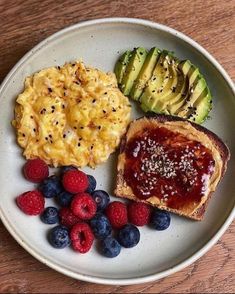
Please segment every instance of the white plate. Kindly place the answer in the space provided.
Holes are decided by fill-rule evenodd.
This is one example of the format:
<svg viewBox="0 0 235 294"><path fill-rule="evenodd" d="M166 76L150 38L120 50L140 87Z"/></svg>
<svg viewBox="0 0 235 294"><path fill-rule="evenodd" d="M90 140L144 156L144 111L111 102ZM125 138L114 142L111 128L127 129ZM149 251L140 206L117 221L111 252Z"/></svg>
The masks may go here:
<svg viewBox="0 0 235 294"><path fill-rule="evenodd" d="M221 236L232 221L235 213L234 207L235 199L235 160L234 156L235 146L235 109L234 88L231 80L221 66L199 45L184 35L168 27L151 22L138 19L112 18L84 22L65 29L51 36L34 48L19 61L4 80L0 90L1 105L0 110L0 177L1 191L0 214L2 220L6 227L19 244L35 257L52 268L67 275L81 280L99 283L125 285L152 281L169 275L189 265L205 253ZM13 109L15 98L22 90L25 77L42 68L54 65L62 65L64 62L82 58L86 64L97 67L105 71L112 70L120 52L141 45L147 48L154 46L173 50L178 57L184 59L188 58L198 66L207 79L214 98L214 108L210 119L204 125L214 131L229 145L232 155L226 175L212 199L203 222L195 222L172 215L172 224L168 230L161 232L154 231L148 228L141 228L141 241L134 249L123 249L121 253L117 258L109 259L98 254L95 247L87 254L83 255L76 253L69 248L62 250L55 250L47 243L46 234L49 227L41 222L38 217L27 217L16 206L14 200L17 194L32 189L32 185L22 178L21 171L24 160L21 154L21 149L16 145L14 132L10 124L13 117ZM85 169L97 178L98 186L112 193L113 180L115 176L115 154L105 164L100 166L95 170ZM138 113L133 110L133 116Z"/></svg>

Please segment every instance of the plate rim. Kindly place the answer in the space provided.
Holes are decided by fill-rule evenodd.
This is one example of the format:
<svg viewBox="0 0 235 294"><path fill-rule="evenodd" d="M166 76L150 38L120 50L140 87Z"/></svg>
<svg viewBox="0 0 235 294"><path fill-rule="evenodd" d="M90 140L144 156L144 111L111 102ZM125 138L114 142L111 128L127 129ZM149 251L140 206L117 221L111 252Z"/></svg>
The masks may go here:
<svg viewBox="0 0 235 294"><path fill-rule="evenodd" d="M186 259L171 268L154 274L131 278L105 278L77 273L64 267L63 268L39 254L32 248L22 240L4 214L0 206L0 218L5 227L14 239L29 253L35 258L44 264L57 271L67 276L83 281L109 285L128 285L137 284L155 281L177 272L187 267L197 260L209 250L220 238L235 218L235 204L225 221L210 240L196 252ZM145 19L121 17L109 17L107 18L101 18L90 20L80 22L64 28L44 39L26 53L13 67L3 80L0 86L0 96L10 80L13 74L26 62L29 57L55 39L59 38L63 34L83 27L101 24L121 23L141 25L169 33L182 40L191 46L208 60L217 70L219 72L230 89L235 94L235 87L232 80L225 70L211 54L194 40L182 33L168 26Z"/></svg>

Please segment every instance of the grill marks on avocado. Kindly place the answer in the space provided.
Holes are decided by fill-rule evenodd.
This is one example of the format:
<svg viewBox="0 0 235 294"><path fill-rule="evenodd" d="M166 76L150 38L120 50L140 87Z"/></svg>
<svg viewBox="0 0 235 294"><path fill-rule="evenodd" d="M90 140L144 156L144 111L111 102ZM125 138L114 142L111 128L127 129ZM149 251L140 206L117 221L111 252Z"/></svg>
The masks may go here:
<svg viewBox="0 0 235 294"><path fill-rule="evenodd" d="M133 99L139 101L143 110L158 113L162 113L176 115L201 124L207 117L212 105L211 96L210 91L204 78L200 73L198 68L193 65L189 60L180 61L170 52L165 50L161 51L155 47L148 52L140 46L132 51L126 51L117 62L115 68L115 73L121 90L125 95L129 96Z"/></svg>

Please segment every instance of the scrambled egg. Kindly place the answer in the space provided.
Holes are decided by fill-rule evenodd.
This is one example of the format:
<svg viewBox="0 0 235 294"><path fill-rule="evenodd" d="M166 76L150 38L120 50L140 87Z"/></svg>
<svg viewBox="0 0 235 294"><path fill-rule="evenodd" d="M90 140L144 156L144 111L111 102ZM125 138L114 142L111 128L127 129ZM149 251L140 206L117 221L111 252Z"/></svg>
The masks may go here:
<svg viewBox="0 0 235 294"><path fill-rule="evenodd" d="M131 107L128 98L124 96L118 88L116 78L113 73L105 73L97 69L90 67L86 67L82 62L66 63L63 67L52 67L45 69L26 78L24 91L17 97L15 109L15 118L12 123L16 130L18 143L24 150L24 156L28 159L39 157L52 166L67 165L74 165L79 167L88 166L94 167L98 164L106 161L111 153L115 151L115 148L119 145L121 137L125 132L130 120Z"/></svg>

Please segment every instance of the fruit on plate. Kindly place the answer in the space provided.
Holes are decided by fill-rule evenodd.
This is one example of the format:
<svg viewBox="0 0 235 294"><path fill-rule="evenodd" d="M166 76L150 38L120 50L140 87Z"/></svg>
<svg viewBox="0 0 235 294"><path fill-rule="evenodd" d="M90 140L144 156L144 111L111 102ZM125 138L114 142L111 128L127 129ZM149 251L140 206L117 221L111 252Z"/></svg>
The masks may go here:
<svg viewBox="0 0 235 294"><path fill-rule="evenodd" d="M122 77L120 86L124 95L129 95L129 94L136 79L144 63L147 53L146 49L141 47L137 48L134 48L134 49L131 53L126 66L124 64L125 69Z"/></svg>
<svg viewBox="0 0 235 294"><path fill-rule="evenodd" d="M118 229L122 228L123 226L127 224L128 220L127 209L126 205L122 202L118 201L114 201L110 203L109 204L106 209L105 213L109 220L113 228Z"/></svg>
<svg viewBox="0 0 235 294"><path fill-rule="evenodd" d="M25 214L30 215L37 215L41 214L44 209L45 204L45 200L41 192L37 190L32 190L34 191L29 191L17 196L16 201L16 202L18 206Z"/></svg>
<svg viewBox="0 0 235 294"><path fill-rule="evenodd" d="M45 179L42 176L42 180L39 184L40 190L25 192L16 198L16 202L19 207L25 214L32 215L39 215L41 220L44 224L51 225L56 224L56 226L49 230L47 234L49 243L52 247L61 249L71 245L74 250L80 253L87 253L91 248L95 238L100 252L103 256L111 258L118 256L121 252L121 248L130 248L136 246L140 240L140 230L135 226L141 226L148 225L157 230L166 230L170 224L170 213L153 209L147 204L140 202L133 202L125 203L118 201L110 202L110 196L105 190L95 190L96 186L96 179L92 176L84 173L73 166L66 166L61 168L59 172ZM40 162L43 173L38 172L38 164L32 164L30 168L30 175L44 174L45 169L49 175L49 168ZM47 198L51 198L50 201L55 201L59 208L52 206L44 207ZM33 160L29 160L25 165L30 164ZM79 190L81 193L72 194Z"/></svg>
<svg viewBox="0 0 235 294"><path fill-rule="evenodd" d="M81 222L76 224L72 227L72 228L70 232L71 244L74 250L79 252L83 254L88 252L90 250L94 240L94 236L92 231L90 227L87 223Z"/></svg>
<svg viewBox="0 0 235 294"><path fill-rule="evenodd" d="M30 181L35 183L39 183L43 180L47 178L49 175L49 169L46 163L42 160L38 158L30 160L28 160L25 164L23 168L23 172L26 179Z"/></svg>
<svg viewBox="0 0 235 294"><path fill-rule="evenodd" d="M23 148L23 155L28 159L40 158L50 165L55 167L72 165L82 167L87 165L94 168L96 165L106 161L112 152L114 152L119 145L121 137L125 132L130 120L131 107L128 98L124 96L117 86L117 81L114 73L107 73L92 67L85 66L83 62L78 61L73 63L67 63L63 66L51 67L42 70L26 78L24 91L16 98L15 114L15 118L12 123L15 128L17 137L18 144Z"/></svg>
<svg viewBox="0 0 235 294"><path fill-rule="evenodd" d="M70 245L71 241L70 242L69 231L66 227L59 225L50 230L48 237L50 243L54 248L58 249L62 249Z"/></svg>
<svg viewBox="0 0 235 294"><path fill-rule="evenodd" d="M121 250L121 246L118 241L114 238L110 236L107 237L107 238L101 241L101 253L105 256L111 258L117 257L120 254Z"/></svg>
<svg viewBox="0 0 235 294"><path fill-rule="evenodd" d="M123 228L122 227L118 233L118 240L121 245L126 248L131 248L135 246L139 243L140 239L140 233L137 227L132 224L127 224Z"/></svg>
<svg viewBox="0 0 235 294"><path fill-rule="evenodd" d="M47 207L42 213L40 217L43 223L44 222L46 224L55 224L59 222L59 213L57 208L55 207L53 207L49 206L51 207Z"/></svg>
<svg viewBox="0 0 235 294"><path fill-rule="evenodd" d="M164 210L167 210L186 217L197 220L202 220L204 216L208 202L225 172L230 155L227 147L217 135L203 127L182 118L160 114L153 117L144 117L136 120L131 123L125 137L123 139L121 145L117 168L118 172L115 193L116 196L150 204Z"/></svg>
<svg viewBox="0 0 235 294"><path fill-rule="evenodd" d="M128 59L125 59L125 65L120 60L116 62L115 71L119 83L119 87L124 94L129 96L133 99L139 101L142 109L146 112L162 113L181 117L200 124L206 119L212 107L212 99L210 91L204 77L199 71L199 69L188 60L180 60L167 50L160 51L158 48L154 47L146 54L146 50L142 48L135 48L132 52L128 51L122 55L128 54ZM133 55L140 51L145 53L141 57L141 62L138 63L139 67L133 66Z"/></svg>

